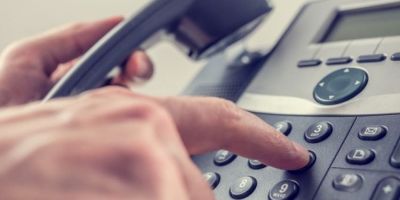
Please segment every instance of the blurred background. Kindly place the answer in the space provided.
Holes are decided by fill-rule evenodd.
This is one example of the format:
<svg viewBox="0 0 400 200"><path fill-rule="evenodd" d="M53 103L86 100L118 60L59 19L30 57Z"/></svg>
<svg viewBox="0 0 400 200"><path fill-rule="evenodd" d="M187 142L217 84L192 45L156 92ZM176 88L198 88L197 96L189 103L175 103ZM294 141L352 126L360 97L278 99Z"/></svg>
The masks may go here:
<svg viewBox="0 0 400 200"><path fill-rule="evenodd" d="M66 23L81 21L94 20L116 15L129 15L136 12L150 1L148 0L119 0L115 1L107 0L42 0L38 1L26 0L1 0L0 5L0 12L2 17L0 19L0 51L10 43L17 40L31 35L38 34L51 28L59 26ZM180 93L200 70L206 61L194 62L189 59L172 45L166 42L163 42L148 51L156 66L156 72L151 81L144 85L136 87L136 90L142 93L154 95L176 95ZM273 0L270 2L274 5L273 17L259 28L255 34L250 37L249 44L267 49L274 45L284 30L289 24L300 8L308 0Z"/></svg>

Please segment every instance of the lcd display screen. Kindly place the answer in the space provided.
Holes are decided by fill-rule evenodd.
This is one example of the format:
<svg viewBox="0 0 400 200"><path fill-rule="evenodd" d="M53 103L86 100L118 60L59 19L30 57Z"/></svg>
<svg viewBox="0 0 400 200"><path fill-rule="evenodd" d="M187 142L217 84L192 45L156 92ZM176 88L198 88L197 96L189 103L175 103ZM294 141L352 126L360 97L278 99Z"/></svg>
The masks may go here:
<svg viewBox="0 0 400 200"><path fill-rule="evenodd" d="M355 11L339 13L325 35L320 42L332 42L346 40L352 40L368 38L382 37L391 36L395 36L400 35L400 7L393 7L395 8L379 9L375 10Z"/></svg>

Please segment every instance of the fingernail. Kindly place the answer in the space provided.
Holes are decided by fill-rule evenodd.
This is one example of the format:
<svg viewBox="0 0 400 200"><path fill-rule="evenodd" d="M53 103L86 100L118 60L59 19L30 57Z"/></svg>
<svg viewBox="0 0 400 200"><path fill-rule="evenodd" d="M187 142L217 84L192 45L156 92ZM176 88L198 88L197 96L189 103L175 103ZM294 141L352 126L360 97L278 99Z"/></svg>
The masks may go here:
<svg viewBox="0 0 400 200"><path fill-rule="evenodd" d="M152 63L149 62L145 56L140 56L137 63L138 65L138 69L137 74L136 76L141 78L144 79L149 79L152 75Z"/></svg>

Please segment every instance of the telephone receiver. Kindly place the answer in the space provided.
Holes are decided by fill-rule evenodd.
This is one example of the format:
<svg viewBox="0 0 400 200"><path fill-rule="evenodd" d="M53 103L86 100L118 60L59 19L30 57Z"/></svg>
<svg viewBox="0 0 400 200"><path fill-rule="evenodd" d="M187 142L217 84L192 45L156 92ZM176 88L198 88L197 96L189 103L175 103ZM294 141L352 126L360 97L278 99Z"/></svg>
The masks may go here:
<svg viewBox="0 0 400 200"><path fill-rule="evenodd" d="M191 58L195 60L206 58L211 56L224 49L233 43L241 39L257 27L261 22L271 8L266 0L152 0L143 10L120 23L93 46L80 60L50 91L44 99L44 101L55 98L76 95L88 90L98 88L105 84L107 77L113 69L124 64L133 51L140 49L147 49L161 40L166 35Z"/></svg>

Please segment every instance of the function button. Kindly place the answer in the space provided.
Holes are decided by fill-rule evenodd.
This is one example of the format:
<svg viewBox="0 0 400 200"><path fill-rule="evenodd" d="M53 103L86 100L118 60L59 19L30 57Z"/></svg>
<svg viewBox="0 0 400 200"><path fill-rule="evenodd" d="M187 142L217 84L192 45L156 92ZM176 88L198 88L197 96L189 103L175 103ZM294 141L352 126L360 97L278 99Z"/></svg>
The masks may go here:
<svg viewBox="0 0 400 200"><path fill-rule="evenodd" d="M311 168L314 164L316 160L316 156L314 152L310 151L309 152L309 160L308 164L304 167L300 169L296 170L289 171L293 173L298 173L303 172Z"/></svg>
<svg viewBox="0 0 400 200"><path fill-rule="evenodd" d="M341 191L350 192L354 192L358 190L362 187L363 182L362 177L356 174L340 174L342 175L338 175L333 181L333 186L336 190Z"/></svg>
<svg viewBox="0 0 400 200"><path fill-rule="evenodd" d="M217 151L214 157L214 163L219 166L221 166L226 165L233 161L237 156L234 154L226 150L220 150L218 151Z"/></svg>
<svg viewBox="0 0 400 200"><path fill-rule="evenodd" d="M391 156L390 161L391 166L396 168L400 168L400 141L399 141L394 149L394 150Z"/></svg>
<svg viewBox="0 0 400 200"><path fill-rule="evenodd" d="M248 163L249 167L253 169L261 169L266 167L266 165L262 163L258 160L249 160Z"/></svg>
<svg viewBox="0 0 400 200"><path fill-rule="evenodd" d="M400 180L399 180L396 178L392 177L388 177L388 178L383 179L378 185L376 188L372 198L370 199L373 200L396 200L400 199Z"/></svg>
<svg viewBox="0 0 400 200"><path fill-rule="evenodd" d="M378 62L384 61L386 58L387 57L383 54L373 54L369 55L362 55L358 57L357 62L360 63Z"/></svg>
<svg viewBox="0 0 400 200"><path fill-rule="evenodd" d="M320 65L322 62L321 60L317 59L310 59L308 60L302 60L298 62L298 67L311 67Z"/></svg>
<svg viewBox="0 0 400 200"><path fill-rule="evenodd" d="M284 121L280 121L282 122L278 122L273 125L276 130L287 136L289 135L292 129L292 127L291 123Z"/></svg>
<svg viewBox="0 0 400 200"><path fill-rule="evenodd" d="M392 55L391 60L396 61L400 61L400 52L398 53L396 53Z"/></svg>
<svg viewBox="0 0 400 200"><path fill-rule="evenodd" d="M216 173L212 172L206 172L208 173L204 173L203 176L206 180L211 188L211 189L215 189L218 185L220 181L220 175Z"/></svg>
<svg viewBox="0 0 400 200"><path fill-rule="evenodd" d="M248 197L255 189L257 185L257 183L256 179L250 176L246 176L236 180L230 188L230 194L232 198L237 199L242 199Z"/></svg>
<svg viewBox="0 0 400 200"><path fill-rule="evenodd" d="M354 149L348 153L346 157L346 161L351 164L353 164L362 165L367 164L373 161L375 157L375 153L371 150L367 149Z"/></svg>
<svg viewBox="0 0 400 200"><path fill-rule="evenodd" d="M368 127L364 127L358 134L358 137L362 140L378 140L382 138L386 135L387 131L387 130L385 127L381 126L366 126Z"/></svg>
<svg viewBox="0 0 400 200"><path fill-rule="evenodd" d="M297 195L299 191L299 187L297 183L291 180L285 180L278 183L270 190L269 195L269 199L272 200L290 200L294 199Z"/></svg>
<svg viewBox="0 0 400 200"><path fill-rule="evenodd" d="M307 142L312 143L316 143L320 142L324 140L330 136L333 130L332 125L328 122L318 122L309 127L306 131L304 137Z"/></svg>
<svg viewBox="0 0 400 200"><path fill-rule="evenodd" d="M327 65L335 65L346 64L351 63L353 59L350 57L338 57L336 58L329 58L326 62Z"/></svg>
<svg viewBox="0 0 400 200"><path fill-rule="evenodd" d="M314 98L318 103L326 105L332 105L342 103L354 97L360 93L364 89L367 84L368 80L368 76L365 71L357 68L345 68L333 72L325 77L315 86L313 96L314 94Z"/></svg>

